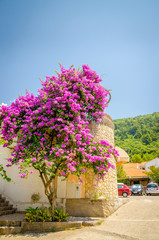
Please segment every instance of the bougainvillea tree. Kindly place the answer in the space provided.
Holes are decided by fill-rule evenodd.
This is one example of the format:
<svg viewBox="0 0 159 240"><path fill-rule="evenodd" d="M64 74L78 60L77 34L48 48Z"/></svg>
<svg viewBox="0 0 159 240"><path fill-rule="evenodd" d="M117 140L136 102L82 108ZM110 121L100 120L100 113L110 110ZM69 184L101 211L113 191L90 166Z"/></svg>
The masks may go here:
<svg viewBox="0 0 159 240"><path fill-rule="evenodd" d="M89 123L92 121L96 122L100 121L104 114L104 110L107 105L109 92L99 84L101 80L95 71L91 70L87 65L83 65L81 71L71 67L67 70L60 64L61 72L56 75L51 77L46 76L46 81L42 82L42 87L38 92L37 96L26 92L26 96L20 96L9 106L1 106L0 111L1 135L6 142L3 147L7 147L12 144L14 139L15 146L7 165L9 167L16 164L19 170L19 177L23 178L27 178L28 174L32 174L35 172L29 168L38 170L45 188L45 192L51 205L54 205L56 194L52 186L52 184L56 176L62 176L67 178L69 174L77 175L81 182L81 175L85 173L88 168L92 168L94 172L97 176L97 180L103 179L109 168L113 166L109 163L109 159L112 155L117 158L118 153L107 141L95 139L89 129Z"/></svg>

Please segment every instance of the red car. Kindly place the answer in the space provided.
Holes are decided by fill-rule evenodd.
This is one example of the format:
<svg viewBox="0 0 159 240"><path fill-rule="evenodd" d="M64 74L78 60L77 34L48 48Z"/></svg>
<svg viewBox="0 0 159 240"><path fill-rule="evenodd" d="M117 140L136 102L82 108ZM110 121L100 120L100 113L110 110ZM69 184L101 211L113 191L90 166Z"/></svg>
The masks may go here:
<svg viewBox="0 0 159 240"><path fill-rule="evenodd" d="M131 191L130 190L126 185L122 183L119 183L117 184L118 188L118 195L121 196L126 197L130 195L131 195Z"/></svg>

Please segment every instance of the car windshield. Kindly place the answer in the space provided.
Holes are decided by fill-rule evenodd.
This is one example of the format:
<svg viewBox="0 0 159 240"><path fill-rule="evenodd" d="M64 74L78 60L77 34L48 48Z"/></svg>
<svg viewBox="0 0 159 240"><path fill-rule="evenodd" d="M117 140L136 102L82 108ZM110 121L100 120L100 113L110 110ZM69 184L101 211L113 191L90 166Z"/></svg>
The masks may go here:
<svg viewBox="0 0 159 240"><path fill-rule="evenodd" d="M155 184L149 184L148 183L147 188L157 188L157 185Z"/></svg>
<svg viewBox="0 0 159 240"><path fill-rule="evenodd" d="M132 185L133 190L135 188L136 189L140 189L141 187L141 185Z"/></svg>

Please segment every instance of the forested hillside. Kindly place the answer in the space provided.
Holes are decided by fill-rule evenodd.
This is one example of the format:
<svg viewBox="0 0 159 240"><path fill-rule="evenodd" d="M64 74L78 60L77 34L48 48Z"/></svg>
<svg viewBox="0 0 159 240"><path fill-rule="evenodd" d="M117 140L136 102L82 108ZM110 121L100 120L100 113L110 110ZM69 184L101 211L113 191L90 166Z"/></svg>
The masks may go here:
<svg viewBox="0 0 159 240"><path fill-rule="evenodd" d="M118 119L113 121L115 126L115 146L118 146L122 148L129 154L131 162L137 162L148 161L154 159L155 157L159 157L159 112L154 112L156 113L130 118Z"/></svg>

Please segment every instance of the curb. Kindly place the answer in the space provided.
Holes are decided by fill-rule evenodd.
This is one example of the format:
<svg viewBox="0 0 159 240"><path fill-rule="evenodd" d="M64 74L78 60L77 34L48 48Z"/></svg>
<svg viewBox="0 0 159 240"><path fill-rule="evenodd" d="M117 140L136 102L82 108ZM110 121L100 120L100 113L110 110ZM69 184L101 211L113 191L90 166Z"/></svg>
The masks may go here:
<svg viewBox="0 0 159 240"><path fill-rule="evenodd" d="M21 221L0 221L0 235L5 235L18 233L31 232L52 232L59 231L70 230L79 229L83 227L89 227L99 225L105 220L103 219L96 219L95 221L91 220L82 221L78 221L60 222L32 222L32 223Z"/></svg>
<svg viewBox="0 0 159 240"><path fill-rule="evenodd" d="M33 223L22 222L21 227L23 232L53 232L57 231L66 230L74 228L76 228L78 229L82 227L82 222L31 222Z"/></svg>

